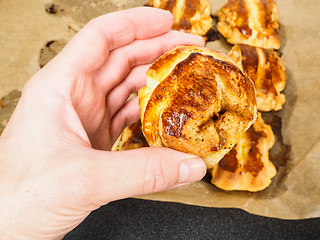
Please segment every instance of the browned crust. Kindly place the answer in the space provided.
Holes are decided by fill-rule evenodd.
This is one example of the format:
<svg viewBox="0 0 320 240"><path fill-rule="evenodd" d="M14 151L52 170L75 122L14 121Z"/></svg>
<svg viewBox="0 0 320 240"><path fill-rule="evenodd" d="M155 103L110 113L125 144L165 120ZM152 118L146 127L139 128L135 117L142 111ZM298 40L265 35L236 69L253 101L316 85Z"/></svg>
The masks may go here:
<svg viewBox="0 0 320 240"><path fill-rule="evenodd" d="M279 27L278 22L278 12L277 5L275 0L228 0L217 13L219 19L218 26L218 31L232 44L237 44L241 43L271 49L280 49L280 37L278 31Z"/></svg>
<svg viewBox="0 0 320 240"><path fill-rule="evenodd" d="M154 7L170 11L174 17L174 22L172 28L174 30L182 31L203 36L212 28L213 21L210 15L211 13L211 6L209 0L149 0L148 6Z"/></svg>
<svg viewBox="0 0 320 240"><path fill-rule="evenodd" d="M140 119L134 123L130 125L125 128L112 148L112 151L121 151L135 149L149 146L142 132L141 123Z"/></svg>
<svg viewBox="0 0 320 240"><path fill-rule="evenodd" d="M248 128L249 123L255 119L256 110L255 91L251 80L237 67L232 63L223 59L229 59L220 53L212 52L213 55L222 56L223 61L212 56L203 53L207 51L202 48L198 48L199 52L192 52L179 62L165 79L156 79L159 83L153 91L146 105L145 112L141 116L143 124L143 131L147 141L152 146L165 146L189 153L204 156L223 150L229 151L237 141L242 133ZM163 71L160 59L149 69L153 69L153 76L156 76L157 70ZM173 58L167 54L162 57L168 59ZM180 51L174 49L170 53L175 54ZM193 47L180 47L183 49L195 48ZM146 100L143 96L140 101ZM169 63L163 62L168 67ZM144 94L140 92L140 97Z"/></svg>
<svg viewBox="0 0 320 240"><path fill-rule="evenodd" d="M229 153L228 152L222 160L216 165L214 167L212 171L212 178L211 182L218 187L225 190L236 190L259 191L264 189L269 186L271 182L271 178L275 176L276 172L275 166L273 164L269 159L269 151L274 143L274 136L271 127L265 124L260 114L258 114L258 119L242 136L240 140Z"/></svg>
<svg viewBox="0 0 320 240"><path fill-rule="evenodd" d="M239 45L234 46L230 52L229 56L250 78L255 84L257 101L258 110L263 111L280 110L285 102L285 96L280 93L285 87L286 79L285 68L276 52L272 50L255 47L241 44L237 44Z"/></svg>

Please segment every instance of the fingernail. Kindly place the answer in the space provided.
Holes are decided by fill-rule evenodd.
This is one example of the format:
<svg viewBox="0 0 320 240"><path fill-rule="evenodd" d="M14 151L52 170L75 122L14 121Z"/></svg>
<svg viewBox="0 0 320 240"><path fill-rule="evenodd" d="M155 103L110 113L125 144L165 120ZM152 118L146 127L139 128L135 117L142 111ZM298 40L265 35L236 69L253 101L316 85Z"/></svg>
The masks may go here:
<svg viewBox="0 0 320 240"><path fill-rule="evenodd" d="M186 159L180 163L179 176L178 183L189 183L197 181L202 179L206 172L206 166L204 162L201 158L197 157L193 157L195 158Z"/></svg>

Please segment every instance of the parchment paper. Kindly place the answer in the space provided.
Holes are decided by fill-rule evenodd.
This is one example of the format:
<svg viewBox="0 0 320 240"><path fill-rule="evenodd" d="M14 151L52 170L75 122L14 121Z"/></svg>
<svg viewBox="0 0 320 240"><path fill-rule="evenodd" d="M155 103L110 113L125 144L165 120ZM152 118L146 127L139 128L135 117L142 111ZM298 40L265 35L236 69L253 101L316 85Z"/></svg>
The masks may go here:
<svg viewBox="0 0 320 240"><path fill-rule="evenodd" d="M271 151L271 157L278 169L278 173L266 190L257 193L239 192L228 192L218 189L204 180L185 187L165 192L138 197L140 198L164 201L171 201L195 205L211 207L236 207L258 215L287 219L298 219L314 217L320 217L320 89L320 46L320 3L316 0L278 0L282 46L280 50L287 75L287 84L284 92L287 100L283 109L275 114L263 114L266 121L272 124L277 140L275 145ZM66 42L90 19L103 13L144 5L148 1L114 0L95 1L91 0L78 1L74 0L55 1L31 0L26 1L12 0L0 0L0 98L10 99L10 92L15 89L21 90L24 84L33 73L40 69L39 57L42 52L42 58L46 58L43 54L55 54L56 49L62 49L58 45ZM207 44L209 48L215 48L227 53L231 46L221 39ZM211 0L214 15L224 2L220 0ZM0 114L4 111L6 101L1 101ZM56 39L55 45L47 44Z"/></svg>

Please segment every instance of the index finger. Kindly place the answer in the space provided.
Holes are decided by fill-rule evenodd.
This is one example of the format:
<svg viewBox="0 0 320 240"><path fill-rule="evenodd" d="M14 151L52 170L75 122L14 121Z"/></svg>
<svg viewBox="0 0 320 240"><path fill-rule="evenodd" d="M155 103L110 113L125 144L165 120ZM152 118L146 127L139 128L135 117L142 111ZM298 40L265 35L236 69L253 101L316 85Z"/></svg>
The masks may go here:
<svg viewBox="0 0 320 240"><path fill-rule="evenodd" d="M170 30L173 23L173 17L168 11L147 7L140 7L138 8L130 9L111 13L98 17L90 21L69 43L62 52L60 60L64 61L64 64L70 65L78 70L82 70L85 72L90 72L99 68L106 59L110 51L130 43L136 39L145 39L154 37L162 34Z"/></svg>

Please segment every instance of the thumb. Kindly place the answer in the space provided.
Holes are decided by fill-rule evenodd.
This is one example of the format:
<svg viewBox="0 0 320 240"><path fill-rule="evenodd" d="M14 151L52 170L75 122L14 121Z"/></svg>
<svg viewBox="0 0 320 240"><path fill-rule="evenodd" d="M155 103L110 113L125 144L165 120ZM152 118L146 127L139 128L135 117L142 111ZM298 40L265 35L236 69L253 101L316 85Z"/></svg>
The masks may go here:
<svg viewBox="0 0 320 240"><path fill-rule="evenodd" d="M197 181L201 179L206 174L206 166L204 162L201 158L166 148L142 148L140 149L116 152L92 151L92 160L94 161L93 174L94 181L100 186L96 196L101 205L111 201L128 197L156 192L162 191Z"/></svg>

